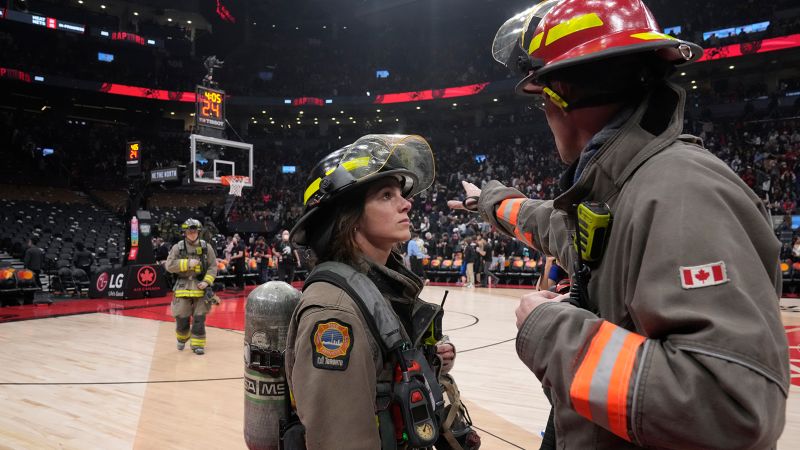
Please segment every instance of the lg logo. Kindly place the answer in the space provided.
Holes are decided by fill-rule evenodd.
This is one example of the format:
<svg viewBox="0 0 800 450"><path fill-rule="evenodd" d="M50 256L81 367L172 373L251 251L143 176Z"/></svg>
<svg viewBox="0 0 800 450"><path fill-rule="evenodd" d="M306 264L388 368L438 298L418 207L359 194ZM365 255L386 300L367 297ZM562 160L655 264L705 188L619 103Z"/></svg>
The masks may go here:
<svg viewBox="0 0 800 450"><path fill-rule="evenodd" d="M109 288L112 289L121 289L123 286L124 276L123 272L118 274L110 276Z"/></svg>
<svg viewBox="0 0 800 450"><path fill-rule="evenodd" d="M104 291L108 285L109 277L108 273L104 272L99 275L99 276L97 280L96 285L98 291Z"/></svg>

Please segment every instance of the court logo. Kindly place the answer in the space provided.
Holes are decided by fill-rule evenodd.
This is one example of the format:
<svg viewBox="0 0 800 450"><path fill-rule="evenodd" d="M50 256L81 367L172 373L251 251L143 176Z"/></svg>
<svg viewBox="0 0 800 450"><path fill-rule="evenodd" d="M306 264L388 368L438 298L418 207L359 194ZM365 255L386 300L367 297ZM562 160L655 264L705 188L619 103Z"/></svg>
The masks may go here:
<svg viewBox="0 0 800 450"><path fill-rule="evenodd" d="M157 276L156 272L152 267L148 266L144 266L138 270L137 275L137 279L140 285L144 287L148 287L152 285L156 282Z"/></svg>
<svg viewBox="0 0 800 450"><path fill-rule="evenodd" d="M109 276L107 272L102 272L98 277L98 278L96 282L96 286L97 290L102 292L103 291L107 288L109 279Z"/></svg>

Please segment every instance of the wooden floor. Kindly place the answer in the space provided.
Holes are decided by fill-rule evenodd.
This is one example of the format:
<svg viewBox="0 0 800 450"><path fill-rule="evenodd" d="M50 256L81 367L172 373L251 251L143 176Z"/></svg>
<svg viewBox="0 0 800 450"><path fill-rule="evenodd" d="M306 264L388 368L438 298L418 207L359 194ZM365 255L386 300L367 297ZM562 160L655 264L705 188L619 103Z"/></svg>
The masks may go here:
<svg viewBox="0 0 800 450"><path fill-rule="evenodd" d="M242 332L209 327L207 355L199 356L175 350L173 323L110 313L91 313L0 324L0 449L245 449L242 427L244 399L242 381ZM453 373L483 439L483 449L536 449L539 445L539 431L545 427L549 406L535 377L517 359L513 340L515 336L514 310L522 290L450 288L444 323L448 334L459 350ZM783 450L800 449L800 386L791 387L787 425L778 447ZM789 332L800 334L800 301L785 299L783 316ZM422 297L430 301L440 301L445 287L426 287ZM793 373L800 378L800 366ZM794 347L794 359L800 348Z"/></svg>

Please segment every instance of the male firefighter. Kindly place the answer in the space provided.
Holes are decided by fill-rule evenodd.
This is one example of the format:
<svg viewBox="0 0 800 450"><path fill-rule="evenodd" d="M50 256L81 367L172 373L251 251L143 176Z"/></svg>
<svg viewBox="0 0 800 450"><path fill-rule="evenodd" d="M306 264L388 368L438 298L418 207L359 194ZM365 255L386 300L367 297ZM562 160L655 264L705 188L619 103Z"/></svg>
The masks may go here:
<svg viewBox="0 0 800 450"><path fill-rule="evenodd" d="M187 341L191 338L190 347L196 355L203 355L206 341L205 324L206 315L210 310L211 306L219 301L211 288L217 274L216 257L213 247L199 238L201 223L197 220L190 218L183 223L184 238L173 246L166 261L166 270L177 275L172 306L172 312L176 322L177 350L183 350Z"/></svg>

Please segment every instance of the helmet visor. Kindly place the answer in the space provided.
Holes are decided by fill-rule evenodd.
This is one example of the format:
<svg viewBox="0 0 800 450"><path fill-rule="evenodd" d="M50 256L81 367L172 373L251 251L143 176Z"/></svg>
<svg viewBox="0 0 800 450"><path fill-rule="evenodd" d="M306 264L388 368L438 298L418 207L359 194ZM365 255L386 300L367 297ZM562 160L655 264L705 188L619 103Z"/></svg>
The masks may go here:
<svg viewBox="0 0 800 450"><path fill-rule="evenodd" d="M410 176L399 175L401 179L403 196L410 197L426 189L432 184L435 174L435 163L431 147L423 137L415 135L380 135L376 134L363 136L355 142L344 148L343 156L336 166L325 170L326 180L331 179L334 185L326 187L323 178L318 178L310 183L304 194L304 204L322 188L328 192L334 192L351 184L360 181L379 173L395 170L405 172ZM337 171L346 172L343 177L333 173Z"/></svg>
<svg viewBox="0 0 800 450"><path fill-rule="evenodd" d="M561 0L545 0L509 18L499 29L492 44L492 55L494 59L505 66L514 74L525 74L519 63L520 56L528 60L527 48L534 38L533 34L542 18Z"/></svg>

